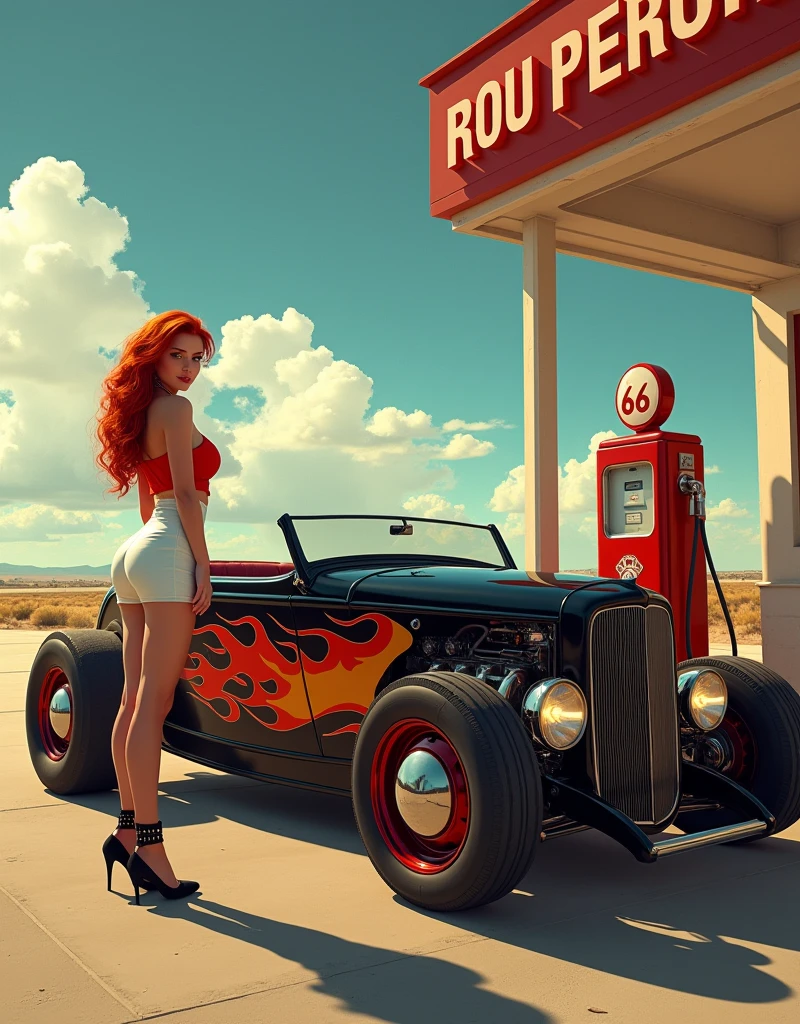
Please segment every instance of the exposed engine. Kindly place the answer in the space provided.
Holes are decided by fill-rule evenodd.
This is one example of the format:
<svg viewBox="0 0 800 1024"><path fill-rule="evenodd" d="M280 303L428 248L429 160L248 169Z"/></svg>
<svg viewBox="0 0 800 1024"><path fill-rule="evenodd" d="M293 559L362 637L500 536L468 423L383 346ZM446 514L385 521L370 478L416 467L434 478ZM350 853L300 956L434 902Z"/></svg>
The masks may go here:
<svg viewBox="0 0 800 1024"><path fill-rule="evenodd" d="M455 671L473 675L497 690L519 711L525 693L531 685L550 674L553 663L553 623L503 621L468 624L462 627L453 635L426 634L417 640L407 655L407 671L412 672L434 670Z"/></svg>

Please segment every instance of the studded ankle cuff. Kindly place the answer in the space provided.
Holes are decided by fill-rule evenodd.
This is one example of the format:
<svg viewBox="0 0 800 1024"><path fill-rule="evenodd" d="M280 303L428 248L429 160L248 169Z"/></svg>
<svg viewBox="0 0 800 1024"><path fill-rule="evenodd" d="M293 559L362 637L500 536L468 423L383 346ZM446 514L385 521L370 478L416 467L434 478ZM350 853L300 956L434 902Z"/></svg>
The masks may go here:
<svg viewBox="0 0 800 1024"><path fill-rule="evenodd" d="M142 846L163 843L163 834L162 823L160 820L152 824L135 823L137 842L137 846Z"/></svg>

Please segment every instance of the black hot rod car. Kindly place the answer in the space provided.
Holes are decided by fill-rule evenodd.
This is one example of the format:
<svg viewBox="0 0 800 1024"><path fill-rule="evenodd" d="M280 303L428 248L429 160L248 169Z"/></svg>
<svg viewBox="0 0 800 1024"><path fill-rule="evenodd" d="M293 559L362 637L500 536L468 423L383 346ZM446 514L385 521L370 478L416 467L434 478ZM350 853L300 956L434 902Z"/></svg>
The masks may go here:
<svg viewBox="0 0 800 1024"><path fill-rule="evenodd" d="M164 748L203 765L256 778L349 796L368 856L387 884L412 903L441 911L485 904L508 893L528 871L539 842L591 827L605 832L645 863L702 845L759 839L788 827L800 817L800 697L786 681L760 664L743 658L698 658L676 666L672 613L666 599L631 582L519 571L496 527L410 517L284 515L280 520L291 562L212 562L213 600L197 623L164 727ZM29 748L37 775L51 791L67 794L115 787L109 740L123 685L120 615L112 588L102 602L95 629L54 630L41 644L30 671L26 713ZM661 835L673 823L683 834Z"/></svg>

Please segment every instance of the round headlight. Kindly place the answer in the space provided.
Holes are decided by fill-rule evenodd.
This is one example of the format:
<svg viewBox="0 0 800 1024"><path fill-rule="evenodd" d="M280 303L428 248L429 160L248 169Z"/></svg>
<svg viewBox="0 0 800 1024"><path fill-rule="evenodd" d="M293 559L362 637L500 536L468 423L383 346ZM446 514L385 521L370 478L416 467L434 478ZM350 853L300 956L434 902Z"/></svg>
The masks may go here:
<svg viewBox="0 0 800 1024"><path fill-rule="evenodd" d="M701 669L680 674L678 688L681 700L681 709L686 719L705 731L710 731L718 727L724 717L727 708L728 696L727 687L721 675L715 671L708 669Z"/></svg>
<svg viewBox="0 0 800 1024"><path fill-rule="evenodd" d="M587 721L587 702L580 688L570 681L562 679L551 679L541 682L529 690L523 702L523 715L537 741L555 750L566 750L576 745L583 735Z"/></svg>

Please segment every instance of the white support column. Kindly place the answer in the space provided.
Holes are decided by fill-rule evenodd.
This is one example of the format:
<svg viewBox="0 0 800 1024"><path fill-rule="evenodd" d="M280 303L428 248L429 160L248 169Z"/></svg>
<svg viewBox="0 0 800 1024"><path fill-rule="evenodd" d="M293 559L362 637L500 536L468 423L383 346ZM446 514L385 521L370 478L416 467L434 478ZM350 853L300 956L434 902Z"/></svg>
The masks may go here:
<svg viewBox="0 0 800 1024"><path fill-rule="evenodd" d="M555 222L550 218L538 217L523 222L523 298L525 474L525 569L552 573L559 569L557 383L556 273Z"/></svg>
<svg viewBox="0 0 800 1024"><path fill-rule="evenodd" d="M760 504L763 583L760 588L763 654L764 664L779 673L800 692L800 484L798 440L798 411L796 407L793 314L800 311L800 275L763 287L753 295L753 307Z"/></svg>

